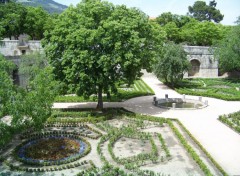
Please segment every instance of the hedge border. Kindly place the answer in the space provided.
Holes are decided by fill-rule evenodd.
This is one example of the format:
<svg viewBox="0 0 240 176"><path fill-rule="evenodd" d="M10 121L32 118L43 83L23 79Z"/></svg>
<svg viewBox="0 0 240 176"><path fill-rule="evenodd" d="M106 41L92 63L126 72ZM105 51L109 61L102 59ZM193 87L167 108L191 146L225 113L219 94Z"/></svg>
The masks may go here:
<svg viewBox="0 0 240 176"><path fill-rule="evenodd" d="M208 152L202 145L187 129L178 119L174 119L182 128L195 143L195 144L199 145L198 146L205 154L211 161L216 168L224 175L222 176L228 176L228 175L224 170Z"/></svg>

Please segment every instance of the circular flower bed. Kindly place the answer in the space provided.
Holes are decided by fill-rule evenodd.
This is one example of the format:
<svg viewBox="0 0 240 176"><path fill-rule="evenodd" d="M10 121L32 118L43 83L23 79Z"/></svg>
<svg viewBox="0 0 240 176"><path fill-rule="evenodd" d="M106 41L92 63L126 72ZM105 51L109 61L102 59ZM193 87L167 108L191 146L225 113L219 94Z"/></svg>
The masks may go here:
<svg viewBox="0 0 240 176"><path fill-rule="evenodd" d="M63 136L59 136L55 135L57 136L45 136L38 139L34 139L27 141L20 145L15 149L15 154L18 159L23 162L27 164L36 165L44 165L42 166L57 165L64 164L75 161L84 156L90 151L90 147L89 143L85 140L81 138L74 136L68 135L68 137Z"/></svg>

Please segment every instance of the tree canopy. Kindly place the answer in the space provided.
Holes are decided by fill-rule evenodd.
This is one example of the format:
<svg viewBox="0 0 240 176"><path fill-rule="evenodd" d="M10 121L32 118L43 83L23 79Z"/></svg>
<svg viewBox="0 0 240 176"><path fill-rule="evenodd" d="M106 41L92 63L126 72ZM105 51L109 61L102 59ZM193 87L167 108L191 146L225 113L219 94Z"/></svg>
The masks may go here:
<svg viewBox="0 0 240 176"><path fill-rule="evenodd" d="M53 66L56 74L60 80L62 80L79 95L84 95L86 98L93 94L98 94L98 107L103 108L102 93L116 93L116 83L120 80L125 80L131 83L139 76L142 68L149 69L152 63L156 57L165 35L158 26L151 23L146 15L138 9L132 8L130 9L125 6L116 6L105 1L95 0L90 0L79 3L76 7L71 6L59 16L53 30L46 33L44 42L43 42L47 56L50 58L50 62Z"/></svg>
<svg viewBox="0 0 240 176"><path fill-rule="evenodd" d="M227 32L231 27L222 25L221 24L217 24L210 21L199 21L192 17L188 16L173 14L169 12L162 14L156 18L156 22L160 25L167 35L167 39L176 43L182 43L195 46L197 45L200 46L212 46L216 41L220 40L225 36Z"/></svg>
<svg viewBox="0 0 240 176"><path fill-rule="evenodd" d="M213 21L217 23L218 23L223 20L224 15L222 15L218 9L216 9L217 2L215 2L215 0L209 2L209 5L207 5L205 1L196 1L193 6L190 6L188 7L189 13L191 16L200 21Z"/></svg>
<svg viewBox="0 0 240 176"><path fill-rule="evenodd" d="M240 39L239 41L240 35L240 25L236 25L238 26L234 26L230 32L229 30L229 32L222 41L218 43L217 47L214 50L214 54L216 59L217 58L219 61L219 67L222 72L236 71L240 71Z"/></svg>
<svg viewBox="0 0 240 176"><path fill-rule="evenodd" d="M154 67L154 72L156 76L160 79L163 79L168 85L169 83L171 87L173 87L179 82L183 79L184 73L188 71L189 67L189 62L187 58L187 53L186 53L181 45L178 45L172 42L171 42L164 44L163 51L161 55L161 56L157 61Z"/></svg>
<svg viewBox="0 0 240 176"><path fill-rule="evenodd" d="M24 26L23 28L24 21L26 14L26 9L21 4L9 1L11 2L4 4L5 3L0 3L0 27L1 25L4 30L2 30L2 34L3 36L11 38L11 36L13 36L17 38L19 35L24 33ZM1 27L0 30L1 32Z"/></svg>
<svg viewBox="0 0 240 176"><path fill-rule="evenodd" d="M24 32L31 36L32 39L41 39L43 38L43 34L45 30L45 27L47 19L50 18L50 15L44 10L40 7L35 7L37 8L31 7L27 7L27 11L25 20L24 21Z"/></svg>
<svg viewBox="0 0 240 176"><path fill-rule="evenodd" d="M0 3L0 38L6 37L9 38L13 37L18 38L20 34L28 34L31 38L32 39L39 40L43 38L43 34L46 29L49 29L49 25L52 25L51 21L52 16L50 15L44 10L40 7L26 7L19 3L13 2L15 1L11 1L7 3Z"/></svg>

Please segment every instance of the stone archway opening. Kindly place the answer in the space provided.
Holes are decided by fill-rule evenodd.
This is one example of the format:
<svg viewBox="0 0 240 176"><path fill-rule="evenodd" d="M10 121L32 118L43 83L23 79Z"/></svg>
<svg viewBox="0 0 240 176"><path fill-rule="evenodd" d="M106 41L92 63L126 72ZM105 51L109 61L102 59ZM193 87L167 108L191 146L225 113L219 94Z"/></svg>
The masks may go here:
<svg viewBox="0 0 240 176"><path fill-rule="evenodd" d="M198 60L194 59L190 61L191 67L188 74L190 76L198 76L200 70L200 66L201 64Z"/></svg>

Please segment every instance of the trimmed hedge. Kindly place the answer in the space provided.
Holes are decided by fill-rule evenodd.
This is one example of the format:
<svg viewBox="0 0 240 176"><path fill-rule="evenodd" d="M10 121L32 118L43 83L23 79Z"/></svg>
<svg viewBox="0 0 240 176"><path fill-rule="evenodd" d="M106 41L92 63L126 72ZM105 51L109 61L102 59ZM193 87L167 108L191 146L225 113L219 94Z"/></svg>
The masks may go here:
<svg viewBox="0 0 240 176"><path fill-rule="evenodd" d="M222 122L228 126L232 129L239 133L240 133L240 111L226 115L222 115L218 117L220 118L217 118Z"/></svg>

